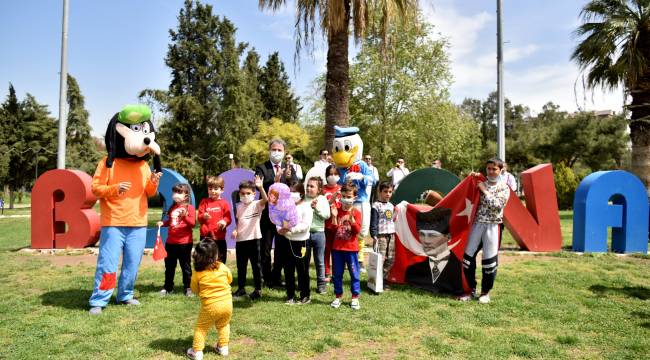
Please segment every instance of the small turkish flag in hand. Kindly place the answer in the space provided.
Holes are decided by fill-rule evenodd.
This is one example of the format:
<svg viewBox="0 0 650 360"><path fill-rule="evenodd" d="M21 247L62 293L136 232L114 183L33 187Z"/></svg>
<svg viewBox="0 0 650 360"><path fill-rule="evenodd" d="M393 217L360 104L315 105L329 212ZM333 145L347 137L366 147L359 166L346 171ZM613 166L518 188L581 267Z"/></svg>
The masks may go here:
<svg viewBox="0 0 650 360"><path fill-rule="evenodd" d="M158 230L156 240L154 247L153 256L153 260L156 261L164 259L167 255L160 233L160 227L158 227Z"/></svg>

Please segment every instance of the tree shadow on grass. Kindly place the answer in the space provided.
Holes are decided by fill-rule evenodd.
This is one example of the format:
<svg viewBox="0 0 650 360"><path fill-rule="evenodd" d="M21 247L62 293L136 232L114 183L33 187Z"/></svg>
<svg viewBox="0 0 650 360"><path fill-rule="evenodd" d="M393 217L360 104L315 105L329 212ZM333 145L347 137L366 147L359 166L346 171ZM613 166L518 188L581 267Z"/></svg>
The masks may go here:
<svg viewBox="0 0 650 360"><path fill-rule="evenodd" d="M154 340L149 343L149 347L156 350L161 350L167 352L185 357L186 352L188 348L192 346L193 338L192 336L189 336L185 338L166 338L158 339ZM207 345L204 352L209 348Z"/></svg>
<svg viewBox="0 0 650 360"><path fill-rule="evenodd" d="M609 293L617 293L642 300L650 299L650 288L643 286L634 286L614 287L610 287L603 285L593 285L589 287L592 292L598 296L605 296Z"/></svg>
<svg viewBox="0 0 650 360"><path fill-rule="evenodd" d="M42 306L53 306L77 310L87 310L89 306L88 303L90 297L92 293L92 290L80 289L69 289L65 290L57 290L48 292L41 295Z"/></svg>

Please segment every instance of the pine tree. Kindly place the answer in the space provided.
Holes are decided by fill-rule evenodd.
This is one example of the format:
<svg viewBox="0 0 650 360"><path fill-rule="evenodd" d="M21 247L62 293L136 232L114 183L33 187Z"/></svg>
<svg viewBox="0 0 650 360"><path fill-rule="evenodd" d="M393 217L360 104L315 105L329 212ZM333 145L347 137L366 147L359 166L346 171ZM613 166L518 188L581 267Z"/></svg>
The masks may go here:
<svg viewBox="0 0 650 360"><path fill-rule="evenodd" d="M66 168L79 169L88 173L92 174L101 156L97 149L95 142L91 134L91 128L88 122L89 114L85 107L85 101L77 81L72 75L68 74L67 81L67 94L68 112L66 134L67 138L66 143Z"/></svg>
<svg viewBox="0 0 650 360"><path fill-rule="evenodd" d="M288 76L280 59L278 52L273 52L269 57L260 75L259 81L260 85L260 94L265 108L263 117L266 121L272 117L279 118L288 122L297 122L300 110L299 103L299 98L294 96Z"/></svg>
<svg viewBox="0 0 650 360"><path fill-rule="evenodd" d="M13 208L14 193L22 184L22 176L24 163L23 158L26 147L24 139L24 130L22 120L21 107L12 84L10 82L9 87L9 92L5 101L2 105L3 119L2 118L3 137L7 147L7 160L8 164L7 173L5 179L5 189L9 191L9 200L10 208Z"/></svg>

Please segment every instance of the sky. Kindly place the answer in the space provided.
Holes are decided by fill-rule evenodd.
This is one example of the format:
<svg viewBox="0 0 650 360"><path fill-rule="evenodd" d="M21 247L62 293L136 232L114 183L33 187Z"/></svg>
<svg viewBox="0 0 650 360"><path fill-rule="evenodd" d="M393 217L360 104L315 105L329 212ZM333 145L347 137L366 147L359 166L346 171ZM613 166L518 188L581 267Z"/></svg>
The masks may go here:
<svg viewBox="0 0 650 360"><path fill-rule="evenodd" d="M111 116L125 104L137 102L137 93L146 88L167 89L170 81L170 70L163 64L169 42L169 29L175 28L183 0L99 0L93 1L69 0L68 47L68 72L77 78L86 101L94 136L102 136ZM577 40L571 34L580 23L579 14L586 1L568 0L503 0L504 12L504 95L514 103L528 105L534 115L550 100L566 111L611 109L620 112L623 99L622 91L604 92L600 90L583 94L580 70L569 58ZM62 0L0 1L0 47L0 102L7 97L9 83L13 84L20 98L29 93L48 106L53 116L58 117L60 55L61 45ZM434 25L432 37L445 37L449 42L449 52L454 80L450 90L451 101L459 103L466 97L485 99L496 87L496 1L482 0L420 0L420 6L426 20ZM249 43L261 56L262 65L271 53L278 51L283 60L295 93L303 98L312 93L311 84L314 78L325 71L326 48L320 38L313 55L303 52L298 65L294 63L295 42L293 38L294 10L291 4L275 13L259 10L256 0L202 0L212 5L215 14L227 17L237 26L237 41Z"/></svg>

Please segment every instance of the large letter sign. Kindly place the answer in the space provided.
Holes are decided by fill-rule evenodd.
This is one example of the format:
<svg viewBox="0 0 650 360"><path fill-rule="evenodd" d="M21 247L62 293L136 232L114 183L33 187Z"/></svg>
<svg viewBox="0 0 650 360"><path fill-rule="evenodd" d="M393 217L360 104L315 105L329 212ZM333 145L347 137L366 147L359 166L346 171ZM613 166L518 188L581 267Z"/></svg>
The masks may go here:
<svg viewBox="0 0 650 360"><path fill-rule="evenodd" d="M521 180L525 194L526 208L512 191L504 211L504 222L516 241L522 249L530 251L561 251L562 237L558 209L556 192L551 164L541 164L521 173Z"/></svg>
<svg viewBox="0 0 650 360"><path fill-rule="evenodd" d="M601 171L591 174L584 178L578 187L574 199L573 250L584 252L607 252L607 233L608 227L612 227L612 248L613 252L626 253L637 252L648 253L648 224L649 218L648 195L641 181L636 176L624 171Z"/></svg>
<svg viewBox="0 0 650 360"><path fill-rule="evenodd" d="M100 217L92 208L97 199L92 193L91 188L92 178L87 174L78 170L61 170L57 169L46 172L38 178L32 190L31 213L31 247L36 249L69 248L81 248L95 244L99 238L100 224Z"/></svg>

